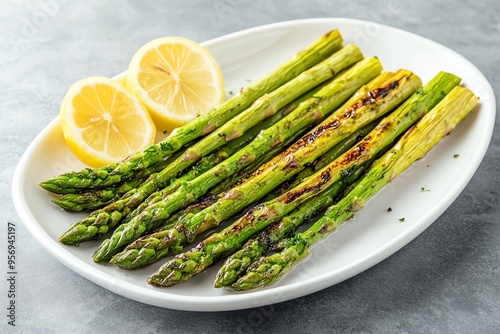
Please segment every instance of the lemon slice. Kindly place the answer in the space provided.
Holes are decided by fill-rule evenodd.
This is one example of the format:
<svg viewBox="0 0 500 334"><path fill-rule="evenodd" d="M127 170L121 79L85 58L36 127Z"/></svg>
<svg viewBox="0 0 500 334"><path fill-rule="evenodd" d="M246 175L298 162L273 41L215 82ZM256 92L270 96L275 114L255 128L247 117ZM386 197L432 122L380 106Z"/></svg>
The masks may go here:
<svg viewBox="0 0 500 334"><path fill-rule="evenodd" d="M160 131L166 130L170 131L175 128L184 124L222 102L225 96L223 78L219 66L207 50L193 41L180 37L167 37L154 40L146 44L138 50L131 60L127 77L127 88L137 96L146 106Z"/></svg>
<svg viewBox="0 0 500 334"><path fill-rule="evenodd" d="M62 102L60 112L60 121L65 140L69 147L80 160L89 166L98 167L123 160L131 154L141 150L154 143L156 132L154 124L144 106L134 96L118 83L106 77L90 77L79 81L72 85L66 94Z"/></svg>

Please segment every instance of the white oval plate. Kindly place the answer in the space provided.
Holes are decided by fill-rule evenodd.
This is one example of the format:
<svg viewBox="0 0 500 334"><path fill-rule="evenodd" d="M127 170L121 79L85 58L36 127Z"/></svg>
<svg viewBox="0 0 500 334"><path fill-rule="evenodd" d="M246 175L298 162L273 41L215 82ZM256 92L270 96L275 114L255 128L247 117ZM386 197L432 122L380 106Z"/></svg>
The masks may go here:
<svg viewBox="0 0 500 334"><path fill-rule="evenodd" d="M425 83L439 71L444 70L460 76L464 84L480 96L480 106L460 124L457 129L426 156L379 193L354 219L343 225L338 232L318 244L312 251L310 256L275 285L252 292L240 293L211 287L212 281L220 263L186 283L170 288L157 288L146 285L146 278L164 262L136 271L123 271L111 265L97 265L92 260L92 254L99 242L89 242L76 247L63 246L56 240L73 223L85 215L66 213L51 203L51 195L38 186L39 182L64 172L83 168L66 146L56 117L33 141L23 156L15 172L13 183L13 197L17 211L33 237L55 257L65 265L86 278L113 292L144 303L175 309L199 311L219 311L255 307L296 298L330 286L358 274L393 254L423 231L449 207L466 185L478 167L487 149L492 133L495 115L495 97L490 85L478 69L460 55L436 43L410 33L373 23L347 19L313 19L286 22L259 27L228 35L203 43L212 53L222 68L228 91L236 92L250 80L259 78L331 29L339 28L346 42L355 42L367 56L375 55L379 57L386 70L409 69L419 75ZM422 186L431 191L421 191ZM398 221L404 216L405 222Z"/></svg>

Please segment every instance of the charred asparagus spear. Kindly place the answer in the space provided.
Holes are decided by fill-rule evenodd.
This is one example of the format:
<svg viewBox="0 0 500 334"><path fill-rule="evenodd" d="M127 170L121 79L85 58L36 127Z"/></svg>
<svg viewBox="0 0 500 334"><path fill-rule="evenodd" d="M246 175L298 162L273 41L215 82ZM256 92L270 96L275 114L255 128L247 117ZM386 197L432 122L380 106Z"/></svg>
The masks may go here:
<svg viewBox="0 0 500 334"><path fill-rule="evenodd" d="M138 206L148 196L157 190L162 188L181 171L195 163L201 158L226 143L239 137L254 125L271 116L290 102L314 87L332 77L341 70L350 66L363 58L358 48L351 44L345 47L321 63L305 71L294 79L270 93L260 98L249 108L192 146L178 159L173 162L159 173L151 175L148 181L133 191L124 195L121 199L102 209L96 211L83 220L74 224L59 240L64 243L73 244L99 237L116 225L132 210Z"/></svg>
<svg viewBox="0 0 500 334"><path fill-rule="evenodd" d="M337 196L350 184L360 177L369 161L354 171L348 178L339 180L323 193L319 196L313 197L279 221L272 224L256 237L247 241L240 250L230 256L218 272L213 285L218 288L230 286L233 283L245 272L249 265L259 258L272 248L281 240L291 235L302 223L313 218L323 210L332 204Z"/></svg>
<svg viewBox="0 0 500 334"><path fill-rule="evenodd" d="M151 206L148 210L144 211L129 222L118 227L110 238L104 241L94 255L94 260L98 262L108 260L120 251L129 243L154 228L176 211L192 202L204 194L209 189L223 180L250 164L263 154L271 150L277 145L286 141L311 123L323 117L345 101L362 85L377 76L381 70L380 62L375 58L369 58L360 62L334 80L309 99L302 103L299 107L273 126L261 132L258 138L241 150L226 160L187 184L163 200ZM236 212L242 209L245 205L240 207Z"/></svg>
<svg viewBox="0 0 500 334"><path fill-rule="evenodd" d="M123 269L135 269L148 265L157 261L169 253L168 247L164 248L164 242L168 237L170 232L168 230L174 227L177 220L185 219L189 213L191 216L212 204L216 202L217 198L210 197L211 203L207 200L203 201L204 207L197 205L191 208L189 206L184 212L175 214L168 218L161 230L142 237L130 244L121 252L116 255L109 261ZM374 128L375 124L371 123L355 132L350 136L338 144L324 155L316 160L311 168L320 168L333 160L354 145L358 136L364 137L370 131ZM343 106L345 108L349 106L370 90L376 87L388 79L393 73L385 72L373 79L370 83L359 88L356 92ZM226 179L210 190L210 194L219 194L228 189L232 183L242 183L246 177L236 174L231 177ZM258 161L257 166L252 166L255 162L250 167L254 170L267 161L279 153L271 152L270 156L265 158L265 162ZM305 177L302 172L309 170L305 169L297 175ZM233 176L237 176L233 181Z"/></svg>
<svg viewBox="0 0 500 334"><path fill-rule="evenodd" d="M78 193L78 192L66 194L57 199L52 200L52 202L68 212L80 212L85 211L89 212L103 207L118 199L129 191L139 186L146 181L147 177L146 178L134 179L126 181L118 186L113 186L101 189L94 189Z"/></svg>
<svg viewBox="0 0 500 334"><path fill-rule="evenodd" d="M181 156L185 150L181 150L166 159L144 169L133 178L122 183L108 187L96 189L87 189L83 190L76 188L67 188L63 189L68 192L58 199L51 201L68 212L93 211L111 203L130 191L138 187L147 180L150 175L160 171ZM231 142L226 145L235 145Z"/></svg>
<svg viewBox="0 0 500 334"><path fill-rule="evenodd" d="M372 118L387 112L411 95L421 84L420 79L409 71L403 70L397 72L395 76L376 89L371 91L345 110L340 110L282 154L257 171L254 176L241 185L230 190L215 204L195 215L188 221L184 220L182 224L178 224L165 243L176 250L184 244L192 240L192 237L228 218L231 213L240 206L261 197L280 182L276 178L285 179L300 171L302 166L316 158L355 130L359 126L368 123ZM332 177L326 172L308 180L301 189L289 192L268 203L256 206L235 223L221 232L214 234L190 251L177 256L149 278L148 282L155 285L168 286L183 282L201 271L216 260L235 251L250 237L287 213L310 196L342 177L347 177L357 166L351 162L368 157L372 152L370 144L375 148L375 142L380 141L382 146L387 139L380 135L386 133L391 134L404 126L405 121L398 124L392 133L382 124L374 130L378 135L368 139L369 143L361 143L341 156L340 161L351 166L345 168L341 165L332 166ZM405 107L409 114L420 114L420 109ZM367 148L366 153L360 148ZM356 119L351 119L354 114Z"/></svg>
<svg viewBox="0 0 500 334"><path fill-rule="evenodd" d="M362 208L371 197L418 159L422 157L445 136L451 132L456 126L477 104L477 97L468 89L458 86L451 92L433 109L426 115L397 142L395 146L382 157L369 171L356 187L344 198L329 209L327 213L307 230L294 236L282 243L284 249L280 252L260 259L250 266L244 275L230 287L237 290L247 290L271 284L291 269L294 263L305 256L312 245L319 240L338 228L340 224Z"/></svg>
<svg viewBox="0 0 500 334"><path fill-rule="evenodd" d="M168 186L152 194L126 217L125 222L129 221L151 205L164 199L175 191L182 185L186 186L186 182L194 179L205 172L209 170L248 144L263 130L271 126L297 108L300 104L312 96L325 86L329 82L325 82L304 94L290 103L274 115L255 126L241 137L230 142L208 156L203 158L194 166L188 171L176 179ZM271 156L273 156L281 152L289 143L285 142L278 145L245 168L241 172L247 171L253 168L252 172L265 161L269 160ZM209 193L216 195L223 191L228 189L232 183L230 179L234 177L241 177L245 174L236 173L218 184L217 186L210 189ZM300 131L294 136L289 139L294 140L295 136L300 135ZM256 167L252 165L259 164Z"/></svg>
<svg viewBox="0 0 500 334"><path fill-rule="evenodd" d="M334 160L343 153L353 146L374 128L379 121L373 121L373 122L359 129L310 164L300 172L281 184L280 186L269 193L263 198L263 201L268 201L286 192L302 182L307 178ZM340 109L347 108L354 102L371 90L390 78L395 73L389 72L384 72L377 77L368 84L361 87L344 105L340 107Z"/></svg>
<svg viewBox="0 0 500 334"><path fill-rule="evenodd" d="M171 135L161 142L148 148L144 151L133 156L120 163L96 169L86 168L79 172L67 173L45 181L40 184L44 189L56 193L64 193L64 189L68 187L82 189L102 187L106 187L122 182L131 178L139 171L160 161L178 150L186 144L217 129L250 106L255 100L264 95L271 92L299 75L306 70L327 58L342 47L342 38L337 29L324 35L310 46L282 64L276 69L263 78L242 89L239 94L183 126L173 131Z"/></svg>

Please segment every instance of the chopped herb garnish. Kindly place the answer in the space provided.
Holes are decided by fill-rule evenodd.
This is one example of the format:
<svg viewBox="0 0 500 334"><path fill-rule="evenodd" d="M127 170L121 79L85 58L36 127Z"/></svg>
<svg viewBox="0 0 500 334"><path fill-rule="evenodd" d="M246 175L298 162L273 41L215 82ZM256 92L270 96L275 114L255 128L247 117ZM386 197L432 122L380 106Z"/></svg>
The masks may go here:
<svg viewBox="0 0 500 334"><path fill-rule="evenodd" d="M453 156L456 160L459 156L459 154L456 154Z"/></svg>
<svg viewBox="0 0 500 334"><path fill-rule="evenodd" d="M405 222L405 218L403 217L401 218L399 218L400 223L401 222Z"/></svg>
<svg viewBox="0 0 500 334"><path fill-rule="evenodd" d="M164 129L163 134L167 134L168 132L169 131L165 130Z"/></svg>
<svg viewBox="0 0 500 334"><path fill-rule="evenodd" d="M421 187L421 191L424 192L426 192L427 190L427 192L431 190L427 189L425 188L427 187Z"/></svg>
<svg viewBox="0 0 500 334"><path fill-rule="evenodd" d="M234 95L234 92L233 91L229 91L230 96L231 95Z"/></svg>

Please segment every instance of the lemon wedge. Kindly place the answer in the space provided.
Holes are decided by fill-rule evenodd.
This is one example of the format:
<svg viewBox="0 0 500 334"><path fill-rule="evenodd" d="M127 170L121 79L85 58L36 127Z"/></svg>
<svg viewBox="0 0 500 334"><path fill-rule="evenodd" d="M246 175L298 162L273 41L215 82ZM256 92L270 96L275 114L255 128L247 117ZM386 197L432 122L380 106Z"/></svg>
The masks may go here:
<svg viewBox="0 0 500 334"><path fill-rule="evenodd" d="M165 130L170 131L184 124L222 102L225 96L223 78L219 66L211 55L205 48L190 40L182 37L164 37L152 41L146 44L138 50L131 60L126 80L127 88L137 96L146 106L159 131Z"/></svg>
<svg viewBox="0 0 500 334"><path fill-rule="evenodd" d="M80 160L91 167L98 167L123 160L131 154L144 149L154 143L156 132L154 123L142 103L116 81L105 77L90 77L79 81L72 85L66 94L62 102L60 112L60 122L67 145Z"/></svg>

